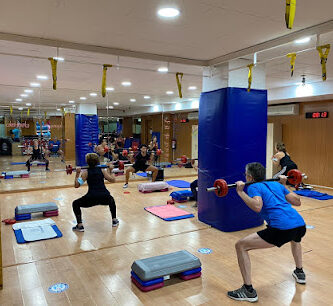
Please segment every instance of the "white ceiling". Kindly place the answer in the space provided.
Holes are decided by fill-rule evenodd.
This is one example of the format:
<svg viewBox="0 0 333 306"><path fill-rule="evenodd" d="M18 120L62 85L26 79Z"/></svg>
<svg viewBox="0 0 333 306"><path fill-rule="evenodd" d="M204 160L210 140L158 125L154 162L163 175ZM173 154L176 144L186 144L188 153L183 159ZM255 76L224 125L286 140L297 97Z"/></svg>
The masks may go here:
<svg viewBox="0 0 333 306"><path fill-rule="evenodd" d="M38 0L32 1L2 0L0 14L0 32L19 35L121 49L198 60L209 60L245 48L327 21L332 18L333 0L298 1L294 27L292 31L286 29L284 18L285 2L273 0L236 0L232 1L212 0L164 0L124 0L120 1L110 0L89 1L85 0ZM98 104L99 108L105 108L108 99L101 97L100 93L103 64L119 64L120 68L113 67L108 70L107 86L116 88L109 95L108 103L119 102L117 109L137 108L144 105L169 103L181 101L178 97L175 73L179 71L185 73L183 80L183 100L197 99L201 93L202 67L169 63L169 74L156 73L157 68L168 63L150 60L110 55L49 46L0 40L0 106L23 106L27 103L55 108L67 105L70 99L80 103L79 97L84 96L88 98L85 102L93 102ZM293 85L301 81L301 75L306 74L307 82L315 82L321 80L321 68L317 50L298 54L294 76L290 77L289 60L284 57L269 61L267 60L292 52L314 47L315 36L307 45L290 44L258 53L258 62L265 61L267 89ZM32 81L36 81L36 74L45 74L49 76L49 81L38 81L43 85L21 103L13 103ZM157 9L165 4L177 5L182 14L175 20L161 20L156 15ZM51 68L47 57L58 56L65 57L65 62L58 62L58 90L52 91ZM333 34L321 35L321 43L333 43ZM333 61L328 59L328 79L333 77ZM121 81L132 81L132 87L122 87ZM89 92L98 92L98 97L90 97ZM196 86L197 90L193 91L187 90L188 86ZM165 95L167 90L175 91L172 96ZM150 100L143 99L143 95L151 96ZM137 99L135 103L130 102L131 97Z"/></svg>

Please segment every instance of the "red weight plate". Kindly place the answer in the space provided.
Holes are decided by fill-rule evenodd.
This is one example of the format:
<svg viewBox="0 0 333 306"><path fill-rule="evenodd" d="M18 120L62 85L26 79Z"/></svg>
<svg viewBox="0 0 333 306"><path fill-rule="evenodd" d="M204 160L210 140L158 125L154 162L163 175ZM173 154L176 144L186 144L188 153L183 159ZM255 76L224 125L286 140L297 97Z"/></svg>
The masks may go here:
<svg viewBox="0 0 333 306"><path fill-rule="evenodd" d="M287 175L288 177L288 182L293 185L299 185L302 181L302 174L299 170L295 169L293 169L289 171Z"/></svg>
<svg viewBox="0 0 333 306"><path fill-rule="evenodd" d="M214 183L214 187L218 188L215 191L216 195L219 197L223 197L227 195L228 193L228 187L227 182L223 179L217 179Z"/></svg>
<svg viewBox="0 0 333 306"><path fill-rule="evenodd" d="M181 155L181 162L185 164L187 163L187 158L184 154L182 157Z"/></svg>

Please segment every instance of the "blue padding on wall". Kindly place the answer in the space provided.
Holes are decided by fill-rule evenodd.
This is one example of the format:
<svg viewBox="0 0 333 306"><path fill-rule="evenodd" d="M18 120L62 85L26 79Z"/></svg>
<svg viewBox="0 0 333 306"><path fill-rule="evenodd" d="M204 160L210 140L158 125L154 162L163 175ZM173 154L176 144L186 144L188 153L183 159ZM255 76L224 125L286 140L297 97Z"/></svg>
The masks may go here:
<svg viewBox="0 0 333 306"><path fill-rule="evenodd" d="M222 177L229 183L233 183L239 180L245 180L245 164L252 162L259 162L265 165L266 159L267 109L267 90L252 90L248 93L246 89L238 88L224 88L201 94L199 111L198 152L199 156L198 203L198 214L199 220L225 232L236 231L258 226L264 222L256 213L249 209L236 193L235 189L231 189L226 197L218 197L212 192L206 192L206 188L213 186L215 180Z"/></svg>
<svg viewBox="0 0 333 306"><path fill-rule="evenodd" d="M89 146L90 141L93 144L98 144L98 119L97 115L92 115L76 114L76 122L75 120L76 130L75 136L76 142L76 162L77 166L82 166L86 165L85 154L94 152L94 145Z"/></svg>

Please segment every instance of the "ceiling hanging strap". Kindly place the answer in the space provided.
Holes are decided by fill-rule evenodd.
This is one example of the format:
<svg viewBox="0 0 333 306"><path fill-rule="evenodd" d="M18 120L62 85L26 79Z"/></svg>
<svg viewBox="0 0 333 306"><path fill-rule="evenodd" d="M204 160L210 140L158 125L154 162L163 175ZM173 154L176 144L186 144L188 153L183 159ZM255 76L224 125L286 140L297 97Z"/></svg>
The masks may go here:
<svg viewBox="0 0 333 306"><path fill-rule="evenodd" d="M27 113L27 117L29 117L30 113L30 108L28 108Z"/></svg>
<svg viewBox="0 0 333 306"><path fill-rule="evenodd" d="M53 90L56 90L57 88L57 64L58 60L50 57L50 58L47 59L50 61L52 70L53 88Z"/></svg>
<svg viewBox="0 0 333 306"><path fill-rule="evenodd" d="M177 72L176 74L176 78L178 90L179 96L181 98L183 97L182 92L182 83L183 73Z"/></svg>
<svg viewBox="0 0 333 306"><path fill-rule="evenodd" d="M13 111L13 107L11 105L10 107L10 115L12 115Z"/></svg>
<svg viewBox="0 0 333 306"><path fill-rule="evenodd" d="M318 53L319 51L320 61L321 59L322 73L322 80L325 81L326 81L326 76L327 78L326 72L326 68L327 58L330 51L330 44L325 44L327 45L318 46L317 49ZM323 51L324 50L326 51Z"/></svg>
<svg viewBox="0 0 333 306"><path fill-rule="evenodd" d="M292 77L294 73L295 63L296 58L297 54L295 53L289 53L286 56L291 59L290 60L291 78Z"/></svg>
<svg viewBox="0 0 333 306"><path fill-rule="evenodd" d="M107 69L113 66L110 64L104 64L103 67L102 83L102 87L101 89L102 93L102 97L105 97L106 95L106 77Z"/></svg>
<svg viewBox="0 0 333 306"><path fill-rule="evenodd" d="M286 26L288 29L292 29L295 17L296 9L296 0L286 0L286 7L285 16Z"/></svg>
<svg viewBox="0 0 333 306"><path fill-rule="evenodd" d="M247 91L249 92L251 90L252 78L252 69L254 65L253 63L249 65L246 66L249 68L248 77L248 87Z"/></svg>

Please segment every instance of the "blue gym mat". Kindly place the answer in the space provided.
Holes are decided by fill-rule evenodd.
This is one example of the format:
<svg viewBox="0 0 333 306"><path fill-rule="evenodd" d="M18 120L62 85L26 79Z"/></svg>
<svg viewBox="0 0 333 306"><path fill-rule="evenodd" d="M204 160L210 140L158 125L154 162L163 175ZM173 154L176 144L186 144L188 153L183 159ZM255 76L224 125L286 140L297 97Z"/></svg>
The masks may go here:
<svg viewBox="0 0 333 306"><path fill-rule="evenodd" d="M147 177L147 173L143 172L144 173L136 173L136 175L143 177Z"/></svg>
<svg viewBox="0 0 333 306"><path fill-rule="evenodd" d="M167 183L171 186L181 188L190 188L190 183L186 181L180 180L169 180L171 181L166 181L166 183Z"/></svg>
<svg viewBox="0 0 333 306"><path fill-rule="evenodd" d="M26 243L27 241L26 242L23 236L22 231L21 229L17 229L19 230L14 230L15 235L16 237L17 243L23 244L21 243ZM57 236L57 237L51 238L49 239L59 238L63 236L61 232L57 226L58 225L52 225L53 230L56 232Z"/></svg>
<svg viewBox="0 0 333 306"><path fill-rule="evenodd" d="M11 165L24 165L27 163L25 162L11 162Z"/></svg>
<svg viewBox="0 0 333 306"><path fill-rule="evenodd" d="M294 191L295 193L299 195L308 197L313 198L319 200L328 200L333 199L333 196L329 195L325 193L317 192L318 191L309 190L305 189L305 190Z"/></svg>

